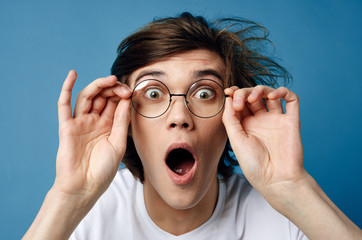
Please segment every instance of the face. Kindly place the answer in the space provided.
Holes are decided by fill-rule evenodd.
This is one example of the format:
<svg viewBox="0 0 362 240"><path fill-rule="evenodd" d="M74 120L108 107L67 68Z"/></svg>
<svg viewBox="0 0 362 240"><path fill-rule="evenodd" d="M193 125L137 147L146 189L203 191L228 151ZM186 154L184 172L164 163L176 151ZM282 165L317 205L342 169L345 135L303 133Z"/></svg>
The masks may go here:
<svg viewBox="0 0 362 240"><path fill-rule="evenodd" d="M225 146L227 139L226 131L222 122L222 112L211 118L200 118L192 114L187 108L183 96L173 96L171 104L166 113L157 118L146 118L140 115L132 108L131 113L131 121L132 135L136 149L143 165L145 178L144 185L145 193L149 192L174 209L190 209L211 197L215 198L215 194L210 193L216 190L217 197L217 166ZM195 50L172 56L137 70L130 75L129 82L132 88L142 80L155 79L160 81L167 85L172 94L184 94L193 83L201 79L211 79L222 85L225 72L225 67L220 57L215 53L205 50Z"/></svg>

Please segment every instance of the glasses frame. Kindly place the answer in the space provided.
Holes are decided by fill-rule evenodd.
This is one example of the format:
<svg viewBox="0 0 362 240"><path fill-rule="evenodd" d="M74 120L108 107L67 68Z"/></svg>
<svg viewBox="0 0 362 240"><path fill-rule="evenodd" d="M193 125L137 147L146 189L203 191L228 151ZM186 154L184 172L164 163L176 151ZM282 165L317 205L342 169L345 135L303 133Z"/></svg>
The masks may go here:
<svg viewBox="0 0 362 240"><path fill-rule="evenodd" d="M227 97L229 97L229 95L222 95L224 96L223 103L219 111L215 114L211 116L207 117L203 117L196 114L189 108L187 98L186 98L191 88L195 83L206 80L211 81L215 83L223 90L224 90L223 86L222 86L217 82L213 80L209 79L201 79L194 82L189 86L185 94L172 94L166 84L159 80L155 79L146 79L136 84L132 92L131 99L132 105L134 110L140 115L146 118L157 118L163 115L167 112L171 105L173 95L174 96L182 96L186 99L184 101L187 108L192 114L200 118L211 118L219 114L223 109L225 105L226 96ZM144 115L137 110L134 104L133 99L134 92L136 91L137 86L146 81L150 81L150 80L159 82L160 83L166 88L168 92L170 97L169 101L168 106L164 112L156 116L152 117L151 117Z"/></svg>

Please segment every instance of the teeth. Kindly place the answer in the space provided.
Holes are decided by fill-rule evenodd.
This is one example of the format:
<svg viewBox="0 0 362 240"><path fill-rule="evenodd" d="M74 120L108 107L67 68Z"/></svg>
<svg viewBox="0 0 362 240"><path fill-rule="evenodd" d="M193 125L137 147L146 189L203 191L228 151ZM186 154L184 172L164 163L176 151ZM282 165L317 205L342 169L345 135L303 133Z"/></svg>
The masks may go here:
<svg viewBox="0 0 362 240"><path fill-rule="evenodd" d="M185 174L190 170L188 169L175 169L174 171L179 174Z"/></svg>
<svg viewBox="0 0 362 240"><path fill-rule="evenodd" d="M184 149L180 148L181 149L175 149L170 152L166 160L166 162L169 168L177 174L179 175L183 175L189 172L194 164L195 160L190 152Z"/></svg>

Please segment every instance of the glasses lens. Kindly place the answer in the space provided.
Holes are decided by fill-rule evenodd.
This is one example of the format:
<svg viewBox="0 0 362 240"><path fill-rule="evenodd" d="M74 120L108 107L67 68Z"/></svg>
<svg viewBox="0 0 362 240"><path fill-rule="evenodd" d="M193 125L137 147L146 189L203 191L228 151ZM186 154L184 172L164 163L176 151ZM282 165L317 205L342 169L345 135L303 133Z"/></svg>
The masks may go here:
<svg viewBox="0 0 362 240"><path fill-rule="evenodd" d="M206 79L204 80L200 80L194 83L189 89L187 93L186 99L187 101L187 105L190 111L197 116L203 118L209 118L214 116L218 114L223 108L225 101L225 97L223 89L216 81Z"/></svg>
<svg viewBox="0 0 362 240"><path fill-rule="evenodd" d="M157 80L145 80L136 85L133 91L132 96L132 104L135 110L144 117L153 118L161 116L165 112L166 112L169 106L170 100L170 94L168 88L161 82Z"/></svg>

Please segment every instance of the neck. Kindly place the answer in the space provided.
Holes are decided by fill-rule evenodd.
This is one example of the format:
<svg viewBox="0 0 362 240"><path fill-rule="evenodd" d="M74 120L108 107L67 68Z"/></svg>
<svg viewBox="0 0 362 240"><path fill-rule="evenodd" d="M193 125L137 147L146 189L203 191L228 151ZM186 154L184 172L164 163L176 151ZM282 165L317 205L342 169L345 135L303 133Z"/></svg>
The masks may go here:
<svg viewBox="0 0 362 240"><path fill-rule="evenodd" d="M145 180L143 189L146 208L150 217L155 224L163 230L176 236L184 234L193 230L199 227L211 217L217 204L218 192L219 188L217 176L210 185L208 191L196 205L186 209L177 209L172 207L166 203L152 186L149 181Z"/></svg>

